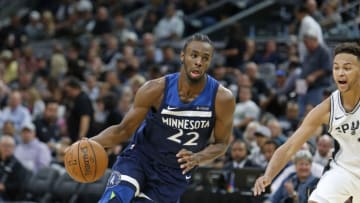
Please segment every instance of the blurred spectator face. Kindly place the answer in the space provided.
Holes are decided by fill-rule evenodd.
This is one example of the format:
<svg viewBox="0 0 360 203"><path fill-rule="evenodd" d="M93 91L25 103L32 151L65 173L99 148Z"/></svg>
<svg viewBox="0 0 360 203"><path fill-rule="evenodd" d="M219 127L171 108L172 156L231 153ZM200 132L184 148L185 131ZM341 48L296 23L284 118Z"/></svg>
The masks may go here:
<svg viewBox="0 0 360 203"><path fill-rule="evenodd" d="M251 98L251 91L249 87L240 87L239 90L239 98L240 102L244 102L250 100Z"/></svg>
<svg viewBox="0 0 360 203"><path fill-rule="evenodd" d="M175 54L173 48L169 47L167 47L163 49L163 55L165 56L163 56L165 60L172 60L175 56Z"/></svg>
<svg viewBox="0 0 360 203"><path fill-rule="evenodd" d="M15 142L13 138L9 136L4 136L0 138L0 154L3 160L13 155L14 153L15 146Z"/></svg>
<svg viewBox="0 0 360 203"><path fill-rule="evenodd" d="M317 9L317 4L316 0L307 0L306 2L306 6L309 12L310 13L314 13Z"/></svg>
<svg viewBox="0 0 360 203"><path fill-rule="evenodd" d="M90 75L88 76L87 76L86 80L86 84L89 90L90 88L90 90L93 89L95 86L96 88L97 83L96 78L94 75Z"/></svg>
<svg viewBox="0 0 360 203"><path fill-rule="evenodd" d="M234 142L231 148L231 156L234 161L239 162L245 159L247 155L247 148L245 143L241 142Z"/></svg>
<svg viewBox="0 0 360 203"><path fill-rule="evenodd" d="M171 17L175 14L176 10L176 8L174 4L169 4L166 9L166 17L170 18Z"/></svg>
<svg viewBox="0 0 360 203"><path fill-rule="evenodd" d="M223 66L220 65L215 67L213 72L214 76L217 80L221 80L226 74L226 68Z"/></svg>
<svg viewBox="0 0 360 203"><path fill-rule="evenodd" d="M52 121L56 121L57 120L58 110L58 103L54 102L51 102L47 104L45 109L44 114L45 119Z"/></svg>
<svg viewBox="0 0 360 203"><path fill-rule="evenodd" d="M301 159L299 160L295 163L295 167L297 175L299 179L305 179L311 175L311 162L308 160L305 159Z"/></svg>
<svg viewBox="0 0 360 203"><path fill-rule="evenodd" d="M3 134L7 135L11 135L11 136L15 135L15 127L12 121L5 121L3 125L3 129L2 130Z"/></svg>
<svg viewBox="0 0 360 203"><path fill-rule="evenodd" d="M67 85L65 85L65 91L66 95L72 98L75 98L77 95L77 89L71 87Z"/></svg>
<svg viewBox="0 0 360 203"><path fill-rule="evenodd" d="M268 42L267 40L266 47L266 51L267 53L271 53L276 52L277 48L276 42L273 40L269 40Z"/></svg>
<svg viewBox="0 0 360 203"><path fill-rule="evenodd" d="M276 147L274 143L268 143L263 146L263 150L262 150L266 160L269 161L270 161L270 160L276 149Z"/></svg>
<svg viewBox="0 0 360 203"><path fill-rule="evenodd" d="M237 83L238 81L238 86L241 87L241 86L246 87L251 87L251 82L249 76L245 74L241 74L238 76Z"/></svg>
<svg viewBox="0 0 360 203"><path fill-rule="evenodd" d="M287 105L286 113L286 117L289 119L296 119L298 116L298 105L296 103L290 102Z"/></svg>
<svg viewBox="0 0 360 203"><path fill-rule="evenodd" d="M126 23L125 19L123 15L117 14L114 19L116 27L118 28L122 28L126 27Z"/></svg>
<svg viewBox="0 0 360 203"><path fill-rule="evenodd" d="M332 147L332 142L331 138L325 135L326 136L321 136L318 141L317 144L317 149L320 155L324 157L328 156L329 153Z"/></svg>
<svg viewBox="0 0 360 203"><path fill-rule="evenodd" d="M8 104L10 107L10 108L14 109L22 103L22 100L21 93L17 91L16 91L12 93L11 93L8 103Z"/></svg>
<svg viewBox="0 0 360 203"><path fill-rule="evenodd" d="M145 33L143 36L143 44L146 48L146 46L150 46L154 44L154 38L153 34L149 33Z"/></svg>
<svg viewBox="0 0 360 203"><path fill-rule="evenodd" d="M104 21L108 19L108 13L106 8L105 7L101 7L98 9L97 16L98 20L103 21Z"/></svg>
<svg viewBox="0 0 360 203"><path fill-rule="evenodd" d="M276 137L280 135L282 133L282 129L279 122L275 120L270 120L267 126L270 130L271 131L271 135L272 137Z"/></svg>
<svg viewBox="0 0 360 203"><path fill-rule="evenodd" d="M248 75L250 79L255 79L257 75L257 68L258 68L256 63L251 62L247 64L245 70L246 70L246 74Z"/></svg>
<svg viewBox="0 0 360 203"><path fill-rule="evenodd" d="M21 135L23 143L25 143L26 144L31 142L35 137L35 132L32 130L26 128L21 131Z"/></svg>
<svg viewBox="0 0 360 203"><path fill-rule="evenodd" d="M106 82L110 84L111 85L117 85L119 82L119 80L115 71L111 71L107 73L106 76Z"/></svg>

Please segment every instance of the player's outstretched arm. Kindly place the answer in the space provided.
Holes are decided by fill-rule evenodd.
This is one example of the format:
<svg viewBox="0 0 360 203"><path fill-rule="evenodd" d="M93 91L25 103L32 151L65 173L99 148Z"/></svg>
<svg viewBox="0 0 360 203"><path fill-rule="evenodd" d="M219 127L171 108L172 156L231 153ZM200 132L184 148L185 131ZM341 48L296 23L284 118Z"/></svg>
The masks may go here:
<svg viewBox="0 0 360 203"><path fill-rule="evenodd" d="M147 114L151 107L157 106L158 101L162 98L162 94L164 86L164 79L160 78L155 80L149 81L142 86L136 93L134 103L132 107L129 111L125 116L120 124L114 125L107 128L101 132L97 136L90 138L100 143L104 147L111 147L120 143L127 141L145 118Z"/></svg>
<svg viewBox="0 0 360 203"><path fill-rule="evenodd" d="M302 146L313 134L319 126L323 124L327 124L329 119L330 105L330 99L328 98L316 107L306 115L303 122L299 128L295 132L285 143L276 150L269 163L266 169L265 174L257 179L254 186L253 191L255 196L260 194L265 191L265 187L271 184L273 179L288 162L292 157Z"/></svg>
<svg viewBox="0 0 360 203"><path fill-rule="evenodd" d="M235 107L235 101L234 97L230 91L222 86L219 86L216 98L215 107L216 119L214 129L214 136L215 140L214 143L208 146L201 151L197 153L193 153L187 150L183 149L177 154L178 160L183 171L184 174L189 171L194 167L200 164L211 160L216 158L221 155L225 152L229 144L229 139L232 133L233 114Z"/></svg>

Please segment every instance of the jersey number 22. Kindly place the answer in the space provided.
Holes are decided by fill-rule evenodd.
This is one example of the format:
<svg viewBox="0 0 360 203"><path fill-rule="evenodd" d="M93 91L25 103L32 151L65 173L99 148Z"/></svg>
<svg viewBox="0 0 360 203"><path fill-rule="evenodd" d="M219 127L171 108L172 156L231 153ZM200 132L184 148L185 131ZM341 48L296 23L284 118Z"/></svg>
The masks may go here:
<svg viewBox="0 0 360 203"><path fill-rule="evenodd" d="M199 137L199 133L195 132L189 132L185 134L184 134L182 129L178 129L179 131L179 132L173 135L168 137L167 139L173 141L177 143L182 144L182 140L180 139L179 138L186 135L187 136L191 136L193 137L182 145L187 146L197 146L197 141Z"/></svg>

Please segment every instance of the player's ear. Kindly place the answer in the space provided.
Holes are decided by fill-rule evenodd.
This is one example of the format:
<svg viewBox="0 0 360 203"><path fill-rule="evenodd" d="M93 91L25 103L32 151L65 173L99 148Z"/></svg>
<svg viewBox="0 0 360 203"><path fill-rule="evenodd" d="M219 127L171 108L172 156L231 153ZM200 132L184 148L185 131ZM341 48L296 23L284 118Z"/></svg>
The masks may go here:
<svg viewBox="0 0 360 203"><path fill-rule="evenodd" d="M181 64L185 63L184 62L184 52L182 50L180 56Z"/></svg>

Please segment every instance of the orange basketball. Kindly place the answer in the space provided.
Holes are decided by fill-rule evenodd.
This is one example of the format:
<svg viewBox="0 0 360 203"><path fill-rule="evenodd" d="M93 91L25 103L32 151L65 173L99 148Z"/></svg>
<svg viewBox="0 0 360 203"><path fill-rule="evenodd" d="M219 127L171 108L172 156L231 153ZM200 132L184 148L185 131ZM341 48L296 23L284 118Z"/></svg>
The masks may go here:
<svg viewBox="0 0 360 203"><path fill-rule="evenodd" d="M75 180L82 183L88 183L93 182L99 179L104 173L108 166L108 158L107 154L104 149L100 144L95 141L88 139L82 139L72 144L69 148L65 153L64 160L65 167L69 175Z"/></svg>

